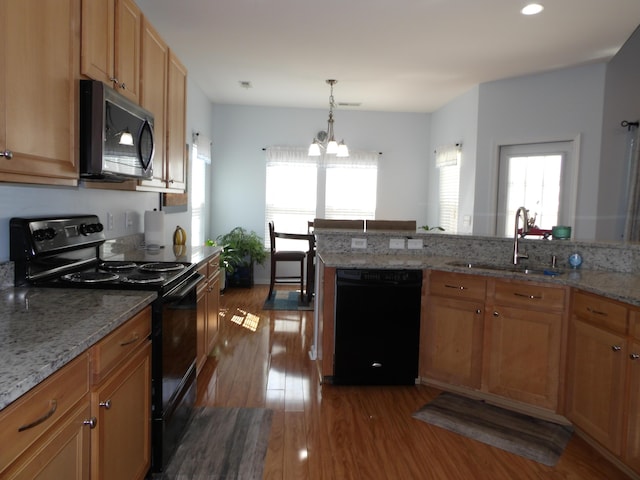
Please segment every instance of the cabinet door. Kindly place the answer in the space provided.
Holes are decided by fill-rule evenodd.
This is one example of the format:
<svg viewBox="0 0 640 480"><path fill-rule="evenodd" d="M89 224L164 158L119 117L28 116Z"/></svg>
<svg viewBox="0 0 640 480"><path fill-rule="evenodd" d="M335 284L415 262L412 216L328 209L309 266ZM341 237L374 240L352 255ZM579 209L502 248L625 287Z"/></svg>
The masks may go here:
<svg viewBox="0 0 640 480"><path fill-rule="evenodd" d="M640 341L636 340L631 342L629 354L626 359L628 363L630 380L629 384L630 388L629 393L629 407L627 423L628 430L627 436L625 460L635 471L640 473Z"/></svg>
<svg viewBox="0 0 640 480"><path fill-rule="evenodd" d="M88 480L90 471L90 426L84 422L89 420L90 409L87 395L75 409L40 443L34 446L33 453L29 452L5 473L2 477L7 480L39 480L54 479L77 480Z"/></svg>
<svg viewBox="0 0 640 480"><path fill-rule="evenodd" d="M196 325L197 337L196 350L197 356L196 367L198 374L206 361L207 351L206 347L207 343L206 329L207 327L207 286L206 282L201 282L197 291L197 310Z"/></svg>
<svg viewBox="0 0 640 480"><path fill-rule="evenodd" d="M423 326L421 330L421 375L430 378L452 384L476 388L480 387L482 359L483 313L484 304L480 302L466 301L436 297L428 297Z"/></svg>
<svg viewBox="0 0 640 480"><path fill-rule="evenodd" d="M169 55L168 84L167 109L167 173L168 189L185 190L187 169L185 139L186 121L186 86L187 70L170 50Z"/></svg>
<svg viewBox="0 0 640 480"><path fill-rule="evenodd" d="M82 33L81 56L81 73L93 79L111 85L114 77L114 43L115 21L115 0L82 0Z"/></svg>
<svg viewBox="0 0 640 480"><path fill-rule="evenodd" d="M142 13L133 0L116 0L114 46L114 70L118 91L125 96L136 103L139 103L140 75L140 49Z"/></svg>
<svg viewBox="0 0 640 480"><path fill-rule="evenodd" d="M92 392L92 411L98 421L97 427L92 430L91 477L98 479L143 479L150 468L150 449L151 383L151 343L147 342L131 359L118 369Z"/></svg>
<svg viewBox="0 0 640 480"><path fill-rule="evenodd" d="M206 327L207 336L206 355L209 355L213 349L216 338L218 334L220 283L220 271L217 271L209 280L208 284L207 301L207 329Z"/></svg>
<svg viewBox="0 0 640 480"><path fill-rule="evenodd" d="M492 393L555 411L558 405L558 391L559 381L562 314L523 309L498 305L486 314L485 344L486 374L486 389Z"/></svg>
<svg viewBox="0 0 640 480"><path fill-rule="evenodd" d="M624 368L626 364L626 341L624 337L599 328L582 321L574 315L570 324L568 342L566 416L580 428L615 454L620 455L620 447L624 388Z"/></svg>
<svg viewBox="0 0 640 480"><path fill-rule="evenodd" d="M141 105L154 115L155 150L153 166L153 179L142 181L141 185L151 187L166 187L166 167L165 162L166 154L165 147L167 83L168 65L168 46L149 22L143 17L141 51L141 88L140 93Z"/></svg>
<svg viewBox="0 0 640 480"><path fill-rule="evenodd" d="M0 151L10 150L13 154L13 158L0 157L0 181L69 185L76 185L78 177L77 155L79 51L80 33L79 29L80 7L79 0L5 0L0 3L0 20L2 41L0 41Z"/></svg>

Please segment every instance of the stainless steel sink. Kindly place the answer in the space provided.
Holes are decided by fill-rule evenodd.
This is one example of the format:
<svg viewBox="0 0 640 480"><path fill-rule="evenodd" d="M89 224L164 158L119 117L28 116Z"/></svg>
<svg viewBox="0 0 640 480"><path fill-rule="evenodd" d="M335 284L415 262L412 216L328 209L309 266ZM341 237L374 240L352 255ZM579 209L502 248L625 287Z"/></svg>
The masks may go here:
<svg viewBox="0 0 640 480"><path fill-rule="evenodd" d="M476 269L520 273L527 275L548 275L552 276L559 275L565 273L561 270L536 266L518 265L504 265L472 262L466 261L454 261L447 264L451 266L472 269Z"/></svg>

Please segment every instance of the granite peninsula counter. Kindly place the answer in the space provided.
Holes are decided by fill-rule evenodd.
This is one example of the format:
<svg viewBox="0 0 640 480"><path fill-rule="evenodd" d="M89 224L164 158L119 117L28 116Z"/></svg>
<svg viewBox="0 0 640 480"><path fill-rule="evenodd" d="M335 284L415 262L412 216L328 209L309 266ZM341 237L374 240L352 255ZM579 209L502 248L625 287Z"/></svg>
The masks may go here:
<svg viewBox="0 0 640 480"><path fill-rule="evenodd" d="M498 278L508 278L529 281L533 281L572 287L637 306L640 306L640 274L582 269L573 270L566 268L562 268L563 274L555 276L473 268L450 265L461 258L453 257L429 256L406 254L368 254L346 253L318 253L319 257L326 267L345 268L353 268L396 269L400 268L413 269L428 269L487 276Z"/></svg>
<svg viewBox="0 0 640 480"><path fill-rule="evenodd" d="M68 363L151 303L157 296L156 292L139 291L33 288L7 288L0 291L0 390L0 411L4 408Z"/></svg>

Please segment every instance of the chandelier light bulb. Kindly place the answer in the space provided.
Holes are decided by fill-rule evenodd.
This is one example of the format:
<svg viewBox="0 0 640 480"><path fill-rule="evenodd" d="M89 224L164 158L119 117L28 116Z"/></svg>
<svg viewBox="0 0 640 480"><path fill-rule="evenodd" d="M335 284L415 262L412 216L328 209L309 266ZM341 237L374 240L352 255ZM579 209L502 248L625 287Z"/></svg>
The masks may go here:
<svg viewBox="0 0 640 480"><path fill-rule="evenodd" d="M317 140L314 139L314 140L309 147L308 152L308 156L311 156L316 157L321 155L321 152L320 145Z"/></svg>
<svg viewBox="0 0 640 480"><path fill-rule="evenodd" d="M344 140L342 140L338 145L336 155L338 157L348 157L349 155L348 147L347 146L344 142Z"/></svg>

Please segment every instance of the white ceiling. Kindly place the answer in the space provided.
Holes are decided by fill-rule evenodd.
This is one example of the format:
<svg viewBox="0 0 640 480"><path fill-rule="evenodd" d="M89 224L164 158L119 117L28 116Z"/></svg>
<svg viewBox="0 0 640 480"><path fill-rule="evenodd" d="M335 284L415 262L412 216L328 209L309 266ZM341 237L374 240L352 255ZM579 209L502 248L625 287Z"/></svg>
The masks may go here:
<svg viewBox="0 0 640 480"><path fill-rule="evenodd" d="M324 81L330 78L339 79L333 93L337 103L361 103L360 110L408 112L432 112L475 85L489 81L607 60L615 54L640 23L640 0L538 0L546 7L541 14L528 17L519 13L523 0L253 0L136 0L140 7L189 69L189 74L213 102L227 104L322 108L328 106L329 87ZM251 82L251 88L241 88L241 81Z"/></svg>

